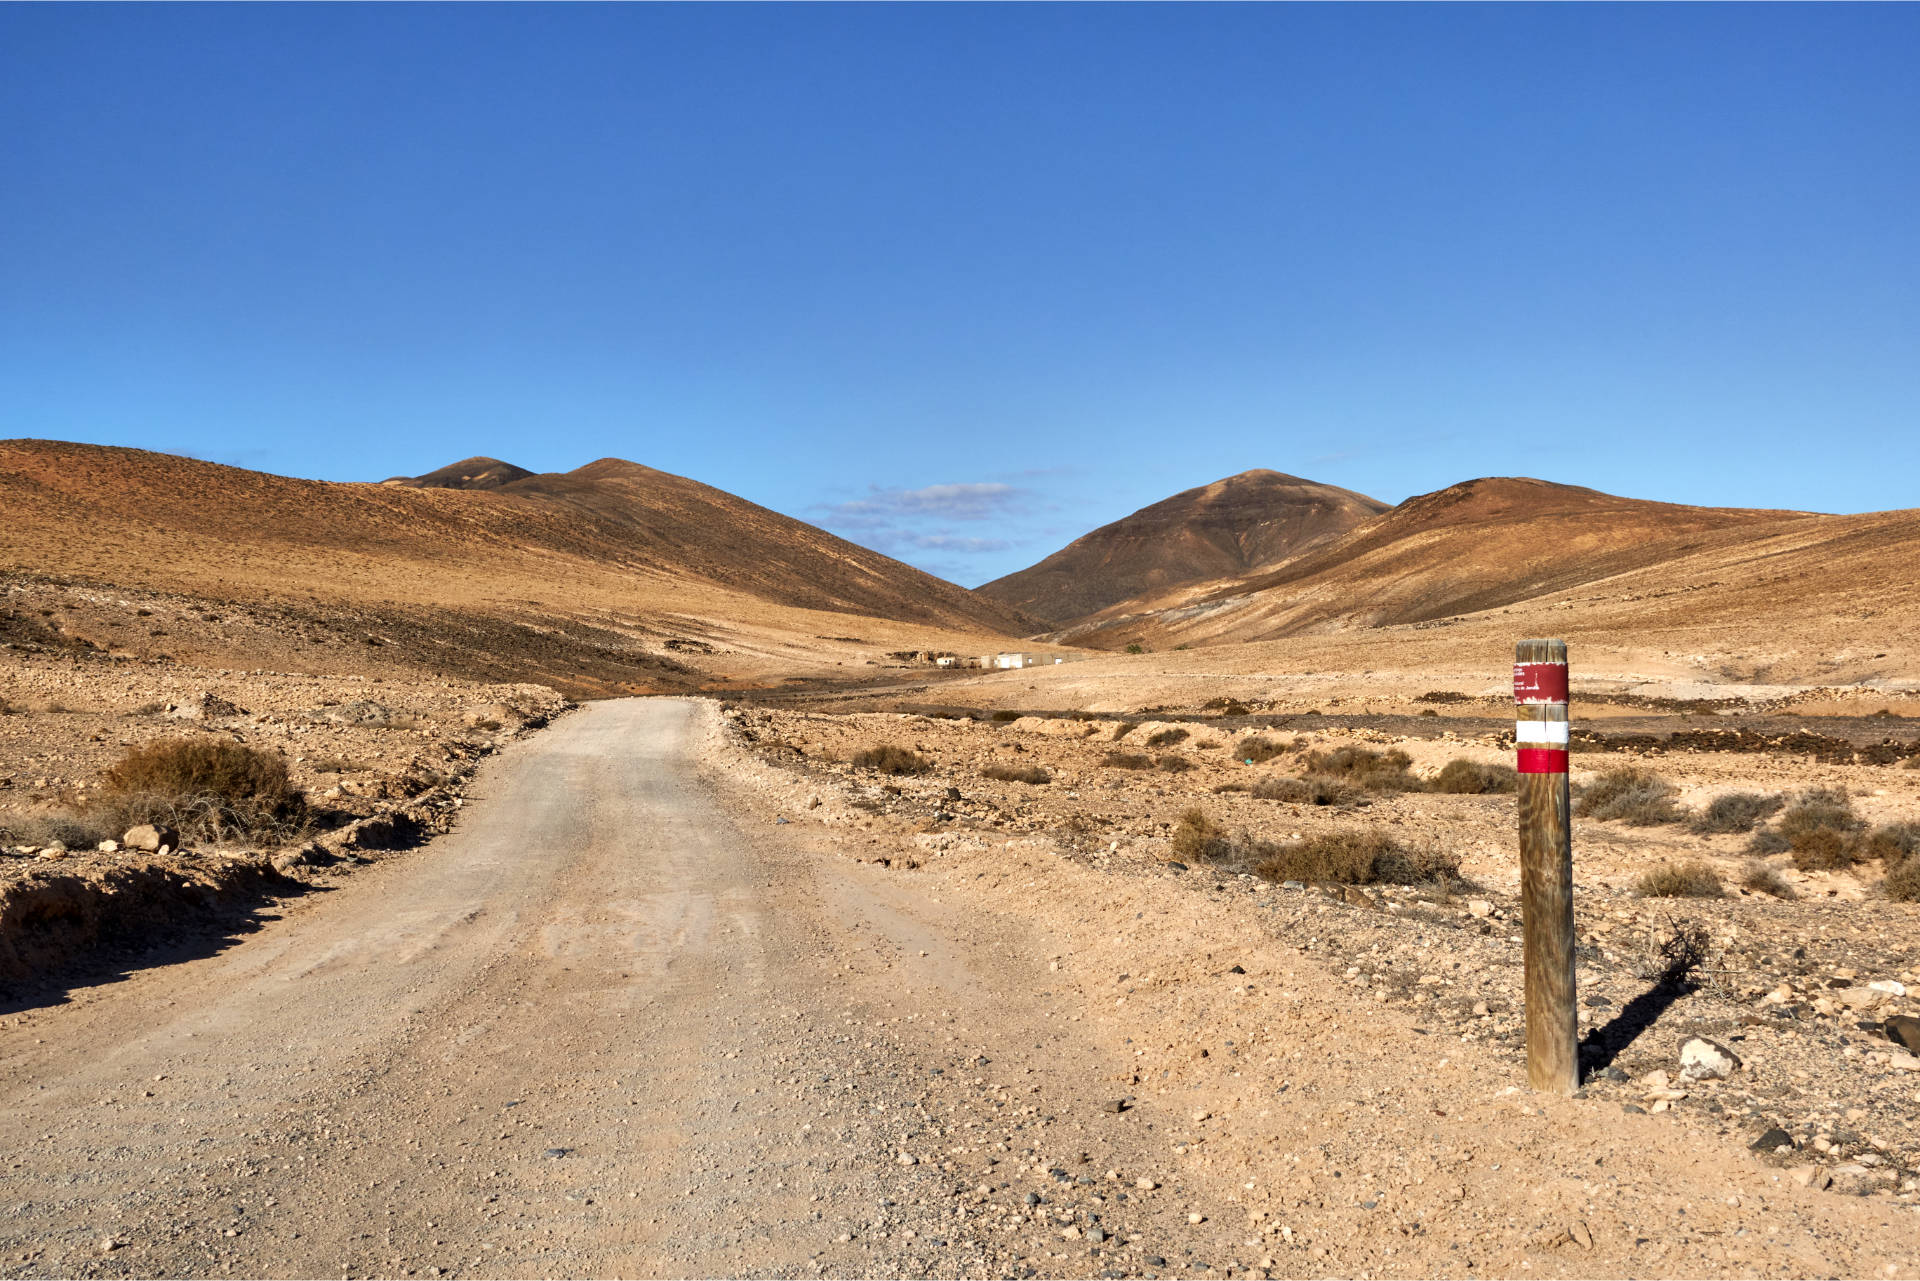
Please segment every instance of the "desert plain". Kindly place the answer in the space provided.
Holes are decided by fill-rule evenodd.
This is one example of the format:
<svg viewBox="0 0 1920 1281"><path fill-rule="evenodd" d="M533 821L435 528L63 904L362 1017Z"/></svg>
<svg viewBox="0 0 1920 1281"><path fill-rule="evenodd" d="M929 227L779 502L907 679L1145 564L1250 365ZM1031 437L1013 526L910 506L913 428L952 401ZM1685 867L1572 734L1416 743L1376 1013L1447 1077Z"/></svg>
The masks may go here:
<svg viewBox="0 0 1920 1281"><path fill-rule="evenodd" d="M1392 506L1269 471L1186 492L972 593L687 479L612 460L548 477L482 459L380 484L306 482L133 451L17 440L0 444L0 1191L0 1275L757 1276L1910 1276L1920 1264L1920 665L1914 512L1851 516L1673 507L1512 477L1468 482ZM1581 1090L1567 1098L1526 1088L1509 672L1517 639L1563 637L1571 652ZM271 775L273 811L135 789L126 761L179 742ZM1007 652L1030 667L935 666Z"/></svg>

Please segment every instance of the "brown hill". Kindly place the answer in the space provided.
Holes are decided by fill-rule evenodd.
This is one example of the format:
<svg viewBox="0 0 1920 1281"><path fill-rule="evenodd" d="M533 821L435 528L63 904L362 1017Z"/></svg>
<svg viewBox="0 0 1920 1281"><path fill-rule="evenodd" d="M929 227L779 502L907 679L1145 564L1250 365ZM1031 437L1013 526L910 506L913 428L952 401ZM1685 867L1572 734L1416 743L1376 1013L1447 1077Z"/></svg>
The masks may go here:
<svg viewBox="0 0 1920 1281"><path fill-rule="evenodd" d="M0 446L0 575L55 576L82 590L73 609L98 608L90 643L138 657L163 652L201 664L331 671L425 670L483 679L536 679L580 691L650 688L864 662L890 649L937 647L977 651L1034 626L1014 611L882 555L704 484L619 460L603 460L570 473L535 476L487 459L456 465L410 483L346 484L293 479L144 451L17 439ZM98 589L174 595L209 605L205 611L170 605L174 627L147 627L124 598L120 619Z"/></svg>
<svg viewBox="0 0 1920 1281"><path fill-rule="evenodd" d="M1341 534L1385 510L1387 505L1360 494L1270 470L1252 470L1174 495L1087 534L1033 566L981 586L978 593L1061 627L1126 600L1156 595L1190 583L1234 577L1280 562Z"/></svg>
<svg viewBox="0 0 1920 1281"><path fill-rule="evenodd" d="M531 477L534 473L509 463L482 456L478 456L451 464L419 477L399 477L384 483L416 488L438 488L472 490L498 489L514 482Z"/></svg>
<svg viewBox="0 0 1920 1281"><path fill-rule="evenodd" d="M1676 560L1707 548L1739 544L1785 523L1838 519L1772 511L1695 507L1622 498L1587 489L1522 478L1486 478L1413 498L1338 537L1263 572L1120 603L1068 632L1077 642L1110 645L1251 641L1319 631L1418 623L1501 608Z"/></svg>

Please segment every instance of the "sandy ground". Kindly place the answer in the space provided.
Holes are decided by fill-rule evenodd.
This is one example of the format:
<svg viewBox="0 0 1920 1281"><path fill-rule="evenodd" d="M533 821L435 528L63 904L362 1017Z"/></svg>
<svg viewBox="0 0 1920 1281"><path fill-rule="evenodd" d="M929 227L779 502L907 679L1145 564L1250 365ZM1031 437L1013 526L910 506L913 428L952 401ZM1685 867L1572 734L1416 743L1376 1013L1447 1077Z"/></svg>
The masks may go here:
<svg viewBox="0 0 1920 1281"><path fill-rule="evenodd" d="M292 902L255 934L9 1015L0 1033L1 1271L8 1275L1629 1275L1913 1275L1920 1267L1913 1197L1813 1191L1687 1106L1636 1116L1611 1097L1545 1099L1518 1089L1519 1063L1494 1038L1462 1037L1418 1002L1356 986L1340 919L1365 911L1261 883L1095 861L1040 833L985 837L902 830L854 803L861 794L767 757L707 703L596 703L488 759L454 834ZM1436 973L1469 949L1426 924Z"/></svg>

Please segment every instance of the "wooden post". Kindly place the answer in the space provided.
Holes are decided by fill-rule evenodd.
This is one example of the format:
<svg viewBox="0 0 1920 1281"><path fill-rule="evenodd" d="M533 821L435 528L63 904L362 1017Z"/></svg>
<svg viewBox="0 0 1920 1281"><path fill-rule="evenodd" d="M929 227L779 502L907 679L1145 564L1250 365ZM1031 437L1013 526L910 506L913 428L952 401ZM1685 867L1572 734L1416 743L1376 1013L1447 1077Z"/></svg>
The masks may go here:
<svg viewBox="0 0 1920 1281"><path fill-rule="evenodd" d="M1526 1033L1529 1084L1536 1089L1569 1095L1579 1087L1568 761L1569 742L1567 649L1564 641L1537 639L1517 643L1514 674L1522 910L1524 922Z"/></svg>

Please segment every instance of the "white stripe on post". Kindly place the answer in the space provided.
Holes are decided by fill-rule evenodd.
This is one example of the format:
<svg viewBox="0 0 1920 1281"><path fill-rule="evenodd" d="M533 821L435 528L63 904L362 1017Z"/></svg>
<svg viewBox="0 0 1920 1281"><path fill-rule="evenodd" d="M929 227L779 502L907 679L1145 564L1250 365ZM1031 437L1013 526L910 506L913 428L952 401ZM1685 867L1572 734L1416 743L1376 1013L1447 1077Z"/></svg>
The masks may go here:
<svg viewBox="0 0 1920 1281"><path fill-rule="evenodd" d="M1570 741L1570 727L1567 721L1533 721L1523 720L1516 722L1516 741L1522 743L1529 742L1568 745Z"/></svg>

